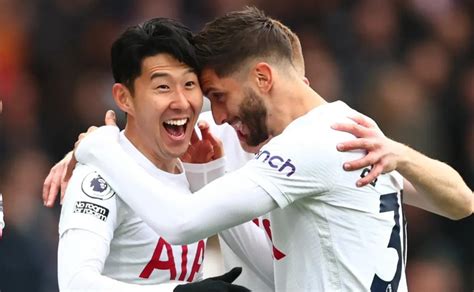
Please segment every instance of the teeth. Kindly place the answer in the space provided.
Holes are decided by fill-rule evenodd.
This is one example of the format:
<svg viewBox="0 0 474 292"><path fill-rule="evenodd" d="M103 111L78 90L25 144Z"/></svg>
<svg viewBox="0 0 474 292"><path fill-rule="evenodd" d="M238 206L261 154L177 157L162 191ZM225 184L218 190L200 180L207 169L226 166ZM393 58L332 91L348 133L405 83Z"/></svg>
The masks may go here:
<svg viewBox="0 0 474 292"><path fill-rule="evenodd" d="M241 121L239 120L235 122L230 125L237 131L242 130L242 126L243 126Z"/></svg>
<svg viewBox="0 0 474 292"><path fill-rule="evenodd" d="M168 120L164 122L166 124L176 126L180 126L185 125L188 119L186 118L183 119L169 120Z"/></svg>

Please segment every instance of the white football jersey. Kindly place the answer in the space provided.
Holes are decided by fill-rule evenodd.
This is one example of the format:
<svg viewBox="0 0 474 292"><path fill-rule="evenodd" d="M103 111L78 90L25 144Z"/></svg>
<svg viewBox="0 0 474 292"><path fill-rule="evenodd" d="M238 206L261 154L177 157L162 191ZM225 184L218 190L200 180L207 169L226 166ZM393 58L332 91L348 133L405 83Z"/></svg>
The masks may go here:
<svg viewBox="0 0 474 292"><path fill-rule="evenodd" d="M401 196L403 180L400 174L393 172L380 176L369 185L361 188L356 187L356 181L366 174L370 169L348 172L343 170L342 163L363 157L362 151L340 152L336 150L336 144L355 138L350 134L333 130L329 127L336 122L352 122L347 117L356 113L341 101L320 106L294 121L278 136L273 138L244 168L243 173L253 180L268 192L281 207L269 213L261 223L268 232L273 244L275 288L279 291L407 291L404 252L405 247L404 218L401 206Z"/></svg>
<svg viewBox="0 0 474 292"><path fill-rule="evenodd" d="M258 237L254 234L263 231L252 227L252 225L263 227L257 223L262 220L257 219L232 228L232 237L226 237L229 244L219 235L219 241L224 262L225 270L229 270L234 267L239 266L243 268L242 273L234 282L257 292L271 291L274 290L273 279L273 271L267 271L272 268L271 262L272 258L271 249L267 246L271 244L266 236L263 237L265 242L253 245L243 246L245 244L252 244L262 236ZM200 114L199 120L204 120L209 124L211 133L222 141L226 158L225 167L225 172L230 172L238 169L245 165L248 161L254 158L255 154L245 152L242 148L234 129L229 124L216 125L211 112L207 111ZM232 249L231 246L238 246L240 249ZM262 246L263 244L264 248L258 248ZM251 250L253 252L245 252ZM252 250L257 248L259 250Z"/></svg>
<svg viewBox="0 0 474 292"><path fill-rule="evenodd" d="M105 262L102 275L127 283L140 284L155 284L167 282L172 280L187 281L196 281L202 278L201 265L204 257L205 239L195 243L181 246L171 245L163 238L158 235L120 199L101 176L88 166L78 164L68 186L67 193L61 212L59 227L60 235L70 229L84 229L95 233L103 237L110 242L110 252ZM188 182L184 173L176 174L165 172L155 167L143 154L138 151L122 132L120 136L120 143L124 150L142 167L155 178L163 181L184 193L191 195Z"/></svg>

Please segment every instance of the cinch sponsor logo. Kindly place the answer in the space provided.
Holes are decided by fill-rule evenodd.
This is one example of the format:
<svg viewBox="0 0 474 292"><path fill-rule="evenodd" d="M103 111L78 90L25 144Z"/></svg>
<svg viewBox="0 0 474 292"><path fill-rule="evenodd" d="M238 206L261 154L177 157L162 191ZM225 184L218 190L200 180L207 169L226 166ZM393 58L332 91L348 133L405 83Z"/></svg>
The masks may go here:
<svg viewBox="0 0 474 292"><path fill-rule="evenodd" d="M106 221L107 218L110 211L106 208L93 203L81 201L77 201L73 213L89 214L97 218L102 221Z"/></svg>
<svg viewBox="0 0 474 292"><path fill-rule="evenodd" d="M287 172L286 176L289 177L295 173L296 169L296 167L291 163L291 159L287 159L285 162L285 159L277 155L272 156L270 152L266 150L262 151L258 151L260 152L255 156L255 159L267 164L271 167L276 169L280 172L288 171Z"/></svg>

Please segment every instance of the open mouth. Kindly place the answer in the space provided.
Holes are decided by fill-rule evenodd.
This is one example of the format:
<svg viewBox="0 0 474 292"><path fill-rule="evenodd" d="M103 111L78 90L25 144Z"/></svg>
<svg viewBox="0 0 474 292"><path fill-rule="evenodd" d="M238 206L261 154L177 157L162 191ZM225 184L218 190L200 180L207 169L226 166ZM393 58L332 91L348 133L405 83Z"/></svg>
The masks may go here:
<svg viewBox="0 0 474 292"><path fill-rule="evenodd" d="M182 119L174 119L163 122L163 125L165 129L169 135L175 138L180 138L184 136L185 134L186 129L189 118L184 118Z"/></svg>
<svg viewBox="0 0 474 292"><path fill-rule="evenodd" d="M237 121L232 123L231 125L234 129L238 136L239 140L244 141L245 141L247 135L244 129L243 123L239 120Z"/></svg>
<svg viewBox="0 0 474 292"><path fill-rule="evenodd" d="M241 141L245 141L246 139L246 135L239 130L236 130L237 135L239 140Z"/></svg>

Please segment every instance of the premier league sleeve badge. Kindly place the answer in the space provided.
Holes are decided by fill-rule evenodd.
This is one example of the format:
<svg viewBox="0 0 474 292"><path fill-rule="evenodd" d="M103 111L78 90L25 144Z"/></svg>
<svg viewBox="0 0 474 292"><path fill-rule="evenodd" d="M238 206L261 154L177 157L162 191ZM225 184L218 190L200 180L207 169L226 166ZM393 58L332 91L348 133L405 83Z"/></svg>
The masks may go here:
<svg viewBox="0 0 474 292"><path fill-rule="evenodd" d="M81 188L84 194L91 198L96 199L103 200L107 200L113 197L115 193L105 180L96 172L92 172L85 176L82 182Z"/></svg>

